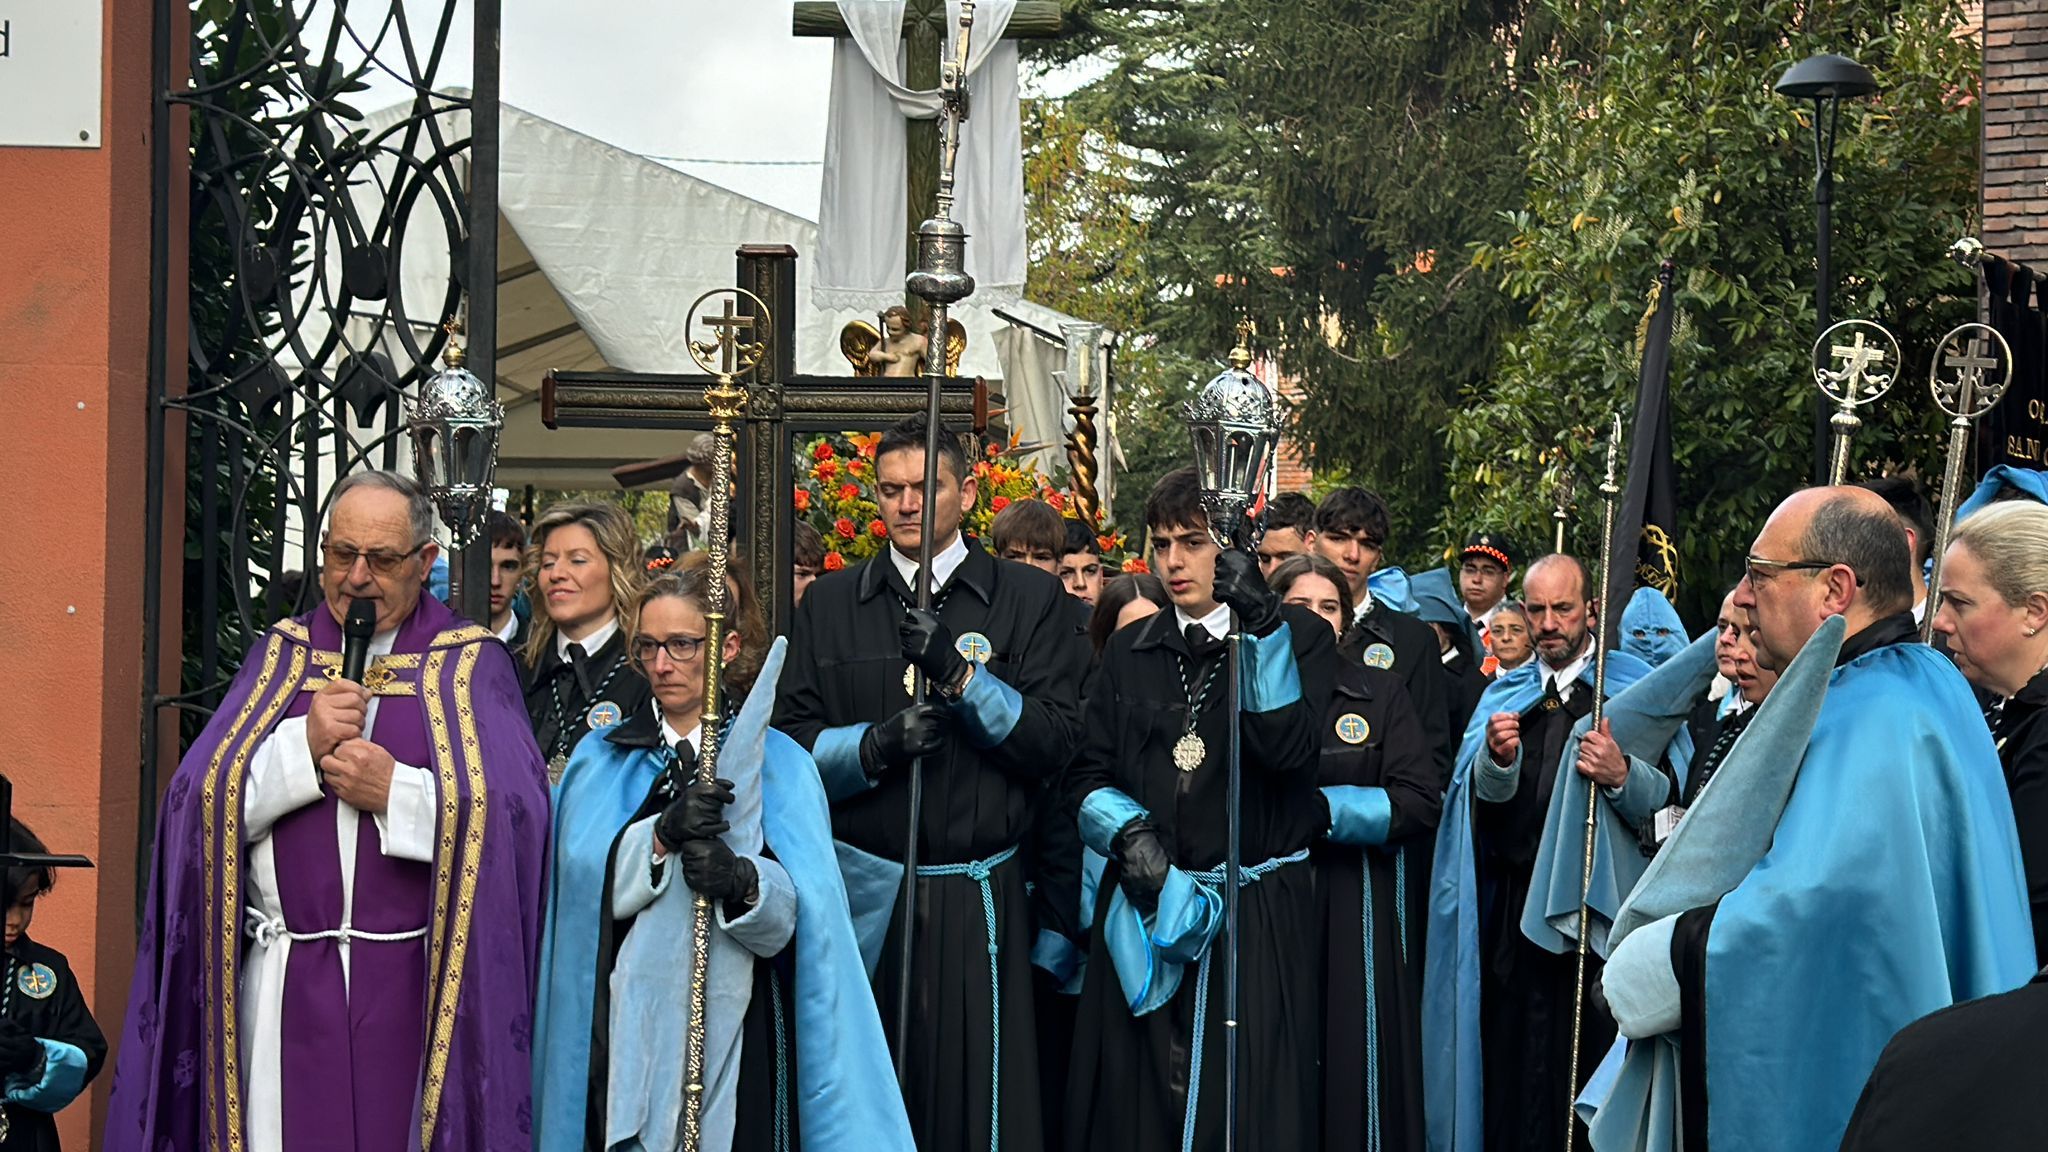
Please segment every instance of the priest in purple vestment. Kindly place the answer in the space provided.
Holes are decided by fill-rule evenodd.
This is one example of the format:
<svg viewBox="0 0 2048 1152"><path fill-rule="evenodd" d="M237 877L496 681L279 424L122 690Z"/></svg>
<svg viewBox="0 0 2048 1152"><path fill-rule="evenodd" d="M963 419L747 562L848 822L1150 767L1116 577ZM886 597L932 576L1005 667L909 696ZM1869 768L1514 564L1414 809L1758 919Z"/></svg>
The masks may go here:
<svg viewBox="0 0 2048 1152"><path fill-rule="evenodd" d="M414 481L389 472L362 472L337 485L323 546L322 606L272 627L249 654L217 713L182 761L162 801L149 894L103 1144L111 1152L368 1152L517 1149L529 1146L531 1019L549 818L546 782L510 655L489 629L461 619L422 589L435 555L432 507ZM357 598L373 600L377 620L361 685L341 678L341 620Z"/></svg>

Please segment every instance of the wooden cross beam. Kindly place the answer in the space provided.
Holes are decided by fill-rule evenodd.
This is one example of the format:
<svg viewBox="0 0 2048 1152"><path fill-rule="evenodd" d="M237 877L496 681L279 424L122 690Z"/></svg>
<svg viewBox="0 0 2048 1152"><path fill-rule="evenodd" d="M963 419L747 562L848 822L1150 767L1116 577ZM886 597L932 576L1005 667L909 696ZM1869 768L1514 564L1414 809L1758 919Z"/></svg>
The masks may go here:
<svg viewBox="0 0 2048 1152"><path fill-rule="evenodd" d="M797 303L795 250L785 245L740 246L737 255L739 285L769 303L773 325L771 348L755 371L740 439L737 527L753 582L769 611L772 630L785 634L792 618L792 585L794 454L804 437L825 433L880 429L925 410L926 396L923 378L805 377L794 372ZM705 375L551 371L542 379L541 420L545 427L622 427L708 432L712 423L704 394L714 381ZM953 430L990 434L992 405L1000 402L980 379L955 378L942 387L942 416ZM636 475L653 476L664 462L647 462Z"/></svg>
<svg viewBox="0 0 2048 1152"><path fill-rule="evenodd" d="M940 85L940 68L948 31L946 0L906 0L902 33L906 43L904 85L914 90L934 90ZM938 193L939 135L937 120L910 120L905 159L909 206L905 231L906 273L916 264L915 235L918 225L931 214ZM1066 33L1059 0L1019 0L1003 33L1003 39L1058 39ZM834 0L798 0L793 10L792 31L794 36L843 38L851 36Z"/></svg>

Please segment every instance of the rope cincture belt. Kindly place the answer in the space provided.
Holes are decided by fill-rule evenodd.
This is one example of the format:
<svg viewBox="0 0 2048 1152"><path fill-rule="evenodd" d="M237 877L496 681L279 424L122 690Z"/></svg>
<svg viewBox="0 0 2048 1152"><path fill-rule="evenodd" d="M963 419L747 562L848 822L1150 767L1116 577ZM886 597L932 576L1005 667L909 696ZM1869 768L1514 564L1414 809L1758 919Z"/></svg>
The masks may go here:
<svg viewBox="0 0 2048 1152"><path fill-rule="evenodd" d="M920 878L967 877L978 883L985 916L989 962L991 1005L991 1041L990 1152L998 1152L1000 1126L1000 1048L1001 1044L997 922L990 875L994 869L1007 862L1017 853L1019 847L1014 845L991 857L962 864L919 866L915 873ZM911 925L905 925L904 931L911 931Z"/></svg>
<svg viewBox="0 0 2048 1152"><path fill-rule="evenodd" d="M1181 1145L1182 1152L1192 1152L1201 1076L1211 962L1215 951L1213 938L1205 950L1198 971L1192 1042L1189 1060L1188 1086ZM1305 861L1309 858L1309 849L1303 848L1298 852L1240 868L1240 889L1285 866ZM1189 879L1213 894L1227 882L1227 866L1203 871L1186 873Z"/></svg>
<svg viewBox="0 0 2048 1152"><path fill-rule="evenodd" d="M283 917L269 918L260 909L245 907L245 934L260 946L269 947L284 939L299 942L327 939L348 940L363 940L375 942L398 942L425 937L427 927L401 932L374 932L357 929L346 924L339 928L307 933L289 932Z"/></svg>

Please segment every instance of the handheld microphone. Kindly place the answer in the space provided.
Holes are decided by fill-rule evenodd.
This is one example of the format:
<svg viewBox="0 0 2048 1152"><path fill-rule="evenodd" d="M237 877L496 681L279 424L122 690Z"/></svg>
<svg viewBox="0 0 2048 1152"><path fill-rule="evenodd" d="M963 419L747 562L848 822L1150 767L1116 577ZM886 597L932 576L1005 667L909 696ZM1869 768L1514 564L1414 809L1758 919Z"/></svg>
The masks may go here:
<svg viewBox="0 0 2048 1152"><path fill-rule="evenodd" d="M362 684L366 668L369 645L375 630L376 614L376 602L369 598L352 598L342 627L343 641L342 677L357 684Z"/></svg>

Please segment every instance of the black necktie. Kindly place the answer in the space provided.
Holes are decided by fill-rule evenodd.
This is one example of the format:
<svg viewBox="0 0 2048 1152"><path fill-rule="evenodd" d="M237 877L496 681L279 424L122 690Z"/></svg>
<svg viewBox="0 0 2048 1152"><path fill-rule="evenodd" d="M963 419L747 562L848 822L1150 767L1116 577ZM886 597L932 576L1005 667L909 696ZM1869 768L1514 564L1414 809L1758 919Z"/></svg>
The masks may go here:
<svg viewBox="0 0 2048 1152"><path fill-rule="evenodd" d="M1184 628L1184 638L1191 655L1197 659L1206 659L1222 647L1222 641L1213 636L1205 626L1199 623L1191 623Z"/></svg>
<svg viewBox="0 0 2048 1152"><path fill-rule="evenodd" d="M574 675L576 684L580 692L587 695L590 689L587 666L588 654L580 643L570 643L567 648L568 663Z"/></svg>
<svg viewBox="0 0 2048 1152"><path fill-rule="evenodd" d="M1540 704L1540 710L1545 711L1553 711L1563 706L1565 702L1559 690L1557 678L1552 677L1547 682L1543 699Z"/></svg>

